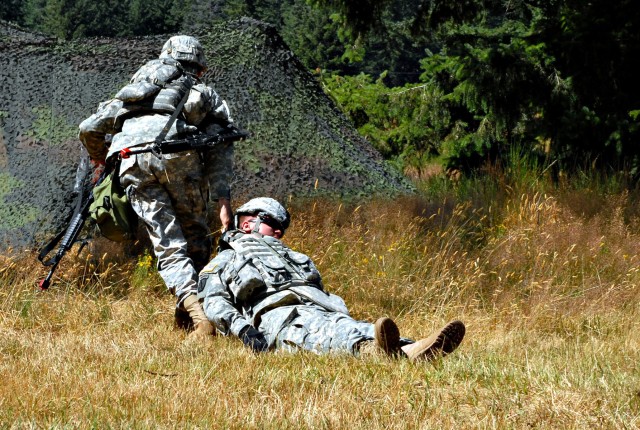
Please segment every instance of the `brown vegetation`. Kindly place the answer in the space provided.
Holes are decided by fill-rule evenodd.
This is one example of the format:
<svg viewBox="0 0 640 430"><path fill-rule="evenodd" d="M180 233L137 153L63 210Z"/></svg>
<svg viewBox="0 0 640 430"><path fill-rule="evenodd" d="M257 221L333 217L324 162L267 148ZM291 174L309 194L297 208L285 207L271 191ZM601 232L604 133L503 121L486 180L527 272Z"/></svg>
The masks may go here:
<svg viewBox="0 0 640 430"><path fill-rule="evenodd" d="M314 258L330 291L343 296L357 319L372 320L385 314L394 318L406 337L421 337L448 320L460 317L467 325L467 337L456 353L432 365L380 358L364 360L340 356L317 356L310 353L253 355L235 339L219 337L200 345L186 340L184 333L172 327L172 301L154 270L149 255L127 258L115 249L100 249L98 240L91 251L69 259L49 292L37 292L33 286L43 271L28 253L2 258L0 274L0 427L9 428L403 428L639 428L640 424L638 297L640 248L637 213L632 198L627 193L601 194L584 191L544 193L510 191L493 198L404 198L350 206L328 201L292 202L293 224L284 241Z"/></svg>

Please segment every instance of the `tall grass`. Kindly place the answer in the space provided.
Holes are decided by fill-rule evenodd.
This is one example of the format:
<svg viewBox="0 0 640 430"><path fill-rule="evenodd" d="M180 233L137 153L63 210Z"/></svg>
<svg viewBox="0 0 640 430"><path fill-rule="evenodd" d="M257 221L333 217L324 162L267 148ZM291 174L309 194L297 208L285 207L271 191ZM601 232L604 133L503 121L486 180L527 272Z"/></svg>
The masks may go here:
<svg viewBox="0 0 640 430"><path fill-rule="evenodd" d="M452 183L435 177L422 195L348 205L326 200L292 201L293 223L284 240L293 248L309 254L320 268L327 289L344 297L356 319L371 320L383 315L394 317L404 336L420 338L454 317L467 323L467 338L454 354L432 364L417 364L381 357L364 360L346 356L317 356L309 353L252 355L235 339L218 337L202 344L187 340L185 333L173 328L172 298L166 293L148 254L128 258L121 248L97 240L91 249L67 260L51 290L42 294L32 287L43 272L29 252L15 252L2 257L0 268L0 427L5 428L577 428L640 428L640 375L637 365L640 342L638 318L640 242L637 196L610 185L554 186L538 174L523 181L521 173Z"/></svg>

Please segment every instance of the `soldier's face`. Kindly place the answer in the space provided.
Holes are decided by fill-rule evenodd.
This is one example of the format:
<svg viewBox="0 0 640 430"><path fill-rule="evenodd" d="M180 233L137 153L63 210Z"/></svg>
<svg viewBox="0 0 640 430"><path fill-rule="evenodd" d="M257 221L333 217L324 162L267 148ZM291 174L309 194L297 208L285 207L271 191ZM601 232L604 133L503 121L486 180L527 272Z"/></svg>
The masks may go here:
<svg viewBox="0 0 640 430"><path fill-rule="evenodd" d="M270 236L280 240L283 234L282 230L276 227L271 226L264 222L261 222L258 231L261 235ZM246 233L251 233L253 230L256 222L256 218L250 218L242 222L242 230Z"/></svg>

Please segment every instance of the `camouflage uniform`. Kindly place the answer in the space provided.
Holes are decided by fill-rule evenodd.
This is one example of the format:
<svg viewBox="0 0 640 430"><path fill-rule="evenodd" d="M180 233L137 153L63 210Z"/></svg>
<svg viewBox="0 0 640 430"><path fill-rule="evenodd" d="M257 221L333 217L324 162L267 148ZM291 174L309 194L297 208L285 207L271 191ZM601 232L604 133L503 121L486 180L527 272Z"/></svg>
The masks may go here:
<svg viewBox="0 0 640 430"><path fill-rule="evenodd" d="M374 324L354 320L350 315L342 299L325 291L319 272L310 258L287 247L279 240L273 237L235 231L227 236L229 249L222 250L200 273L199 293L204 299L204 308L207 316L223 334L232 334L239 337L251 326L257 328L267 340L270 348L282 349L291 351L302 349L320 353L339 352L358 355L360 342L374 339ZM409 339L402 339L405 344L410 343Z"/></svg>
<svg viewBox="0 0 640 430"><path fill-rule="evenodd" d="M196 294L198 273L209 260L211 249L210 230L207 223L207 200L230 199L229 183L232 175L233 145L227 144L203 153L192 151L163 155L159 158L150 153L134 155L122 161L119 172L121 181L131 201L134 211L145 224L154 248L159 272L169 289L178 299L178 304L190 294ZM166 134L165 140L179 139L198 133L207 133L232 121L226 104L213 89L199 82L195 76L186 73L196 64L204 68L204 58L189 52L181 63L178 49L167 48L172 40L198 43L198 55L202 55L199 43L189 36L177 36L167 42L159 59L150 61L140 68L132 78L130 83L119 91L113 99L101 104L97 112L80 125L80 138L86 147L92 160L103 160L118 154L121 150L152 142L161 132L184 96L188 92L186 101L179 115Z"/></svg>

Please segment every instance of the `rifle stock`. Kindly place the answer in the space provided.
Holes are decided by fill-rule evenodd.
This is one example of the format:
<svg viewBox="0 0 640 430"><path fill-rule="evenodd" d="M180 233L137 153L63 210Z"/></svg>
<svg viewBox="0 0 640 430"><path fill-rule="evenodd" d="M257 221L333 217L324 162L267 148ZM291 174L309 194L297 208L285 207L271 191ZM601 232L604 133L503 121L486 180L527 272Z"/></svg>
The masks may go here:
<svg viewBox="0 0 640 430"><path fill-rule="evenodd" d="M88 160L81 158L74 187L74 193L77 193L77 202L70 220L67 227L59 233L48 243L42 247L38 255L38 260L46 267L51 267L46 277L39 282L39 287L43 290L49 289L53 275L61 260L77 241L82 230L89 215L89 209L94 200L92 188L86 191L84 185L89 173L88 164ZM108 165L97 183L99 183L110 173L112 166ZM57 245L57 249L53 257L46 259L56 247ZM83 240L78 253L80 252L86 243L86 240Z"/></svg>

